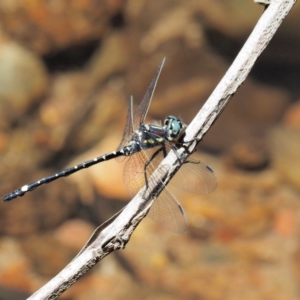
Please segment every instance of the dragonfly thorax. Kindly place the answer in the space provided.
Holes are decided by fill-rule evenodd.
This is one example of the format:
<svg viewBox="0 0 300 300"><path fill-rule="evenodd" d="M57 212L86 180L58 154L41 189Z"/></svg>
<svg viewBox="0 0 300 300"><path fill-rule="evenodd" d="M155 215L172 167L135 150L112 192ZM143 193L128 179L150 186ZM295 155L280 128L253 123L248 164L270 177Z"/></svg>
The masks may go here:
<svg viewBox="0 0 300 300"><path fill-rule="evenodd" d="M130 144L134 147L135 147L134 152L138 151L142 149L152 148L157 146L162 145L165 143L165 132L164 127L152 124L146 124L142 123L139 129L134 132L131 138Z"/></svg>
<svg viewBox="0 0 300 300"><path fill-rule="evenodd" d="M186 124L182 122L179 118L169 115L171 116L166 117L164 124L165 138L169 141L177 141L181 138L184 133L187 126Z"/></svg>

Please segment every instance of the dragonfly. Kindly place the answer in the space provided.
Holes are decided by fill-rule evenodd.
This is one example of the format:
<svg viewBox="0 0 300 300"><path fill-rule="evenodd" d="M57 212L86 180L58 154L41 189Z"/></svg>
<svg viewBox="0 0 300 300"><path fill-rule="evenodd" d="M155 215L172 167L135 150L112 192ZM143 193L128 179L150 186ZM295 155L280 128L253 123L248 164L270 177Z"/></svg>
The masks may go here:
<svg viewBox="0 0 300 300"><path fill-rule="evenodd" d="M183 140L187 125L179 118L169 115L164 121L163 125L159 122L145 123L145 119L149 109L157 83L165 61L165 59L163 59L141 102L133 113L133 99L131 95L129 103L126 123L121 142L117 150L108 153L84 162L55 174L25 185L3 196L3 201L8 201L20 197L42 185L49 183L62 177L65 177L81 170L111 159L115 159L120 162L127 158L128 160L125 165L124 170L124 182L130 195L133 196L139 191L142 186L146 185L146 188L155 184L159 181L158 177L151 176L156 168L169 151L174 151L179 160L177 151L179 147L183 145ZM170 182L183 189L191 192L204 194L212 192L216 187L217 183L213 170L208 166L199 161L190 159L182 165L180 169ZM186 220L184 211L181 205L169 190L165 187L153 203L148 214L152 219L160 224L167 229L177 233L184 233L186 230Z"/></svg>

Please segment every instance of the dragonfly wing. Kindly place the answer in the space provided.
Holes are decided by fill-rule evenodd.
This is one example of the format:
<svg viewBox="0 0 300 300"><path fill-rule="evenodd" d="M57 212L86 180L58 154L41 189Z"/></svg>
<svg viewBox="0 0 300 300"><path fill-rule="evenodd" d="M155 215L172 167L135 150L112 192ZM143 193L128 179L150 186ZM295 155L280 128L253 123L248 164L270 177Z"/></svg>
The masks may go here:
<svg viewBox="0 0 300 300"><path fill-rule="evenodd" d="M213 171L210 167L198 161L192 161L186 163L182 165L180 169L175 175L172 179L170 183L184 190L195 193L206 194L211 192L215 190L217 186L217 181Z"/></svg>
<svg viewBox="0 0 300 300"><path fill-rule="evenodd" d="M186 220L184 211L181 205L171 193L165 188L158 197L153 203L148 214L151 218L163 227L173 232L177 233L182 234L186 232Z"/></svg>
<svg viewBox="0 0 300 300"><path fill-rule="evenodd" d="M133 125L135 130L139 128L141 123L144 123L144 121L148 111L157 83L159 77L165 61L165 57L161 63L156 73L154 78L150 84L141 102L137 108L134 114Z"/></svg>
<svg viewBox="0 0 300 300"><path fill-rule="evenodd" d="M133 125L132 112L133 102L133 98L131 95L129 103L128 108L127 118L121 142L117 150L117 151L124 147L128 145L132 135L133 131ZM125 156L121 156L116 158L115 157L116 161L121 162L125 159Z"/></svg>
<svg viewBox="0 0 300 300"><path fill-rule="evenodd" d="M208 166L192 157L188 159L188 162L184 163L175 175L170 182L172 185L180 188L186 191L198 194L206 194L211 192L215 190L217 186L217 181L214 173L212 169ZM152 160L151 164L153 167L153 169L156 169L164 157L162 151ZM166 146L166 152L173 151L168 144Z"/></svg>
<svg viewBox="0 0 300 300"><path fill-rule="evenodd" d="M175 175L170 182L171 184L184 190L190 192L198 194L206 194L211 192L215 190L217 186L217 181L215 175L213 171L210 167L199 161L190 157L187 162L183 164ZM162 150L155 158L152 162L154 169L156 169L164 157ZM167 152L172 151L170 147L166 144Z"/></svg>
<svg viewBox="0 0 300 300"><path fill-rule="evenodd" d="M146 151L140 151L140 152L133 154L125 164L123 176L124 182L130 196L133 197L145 184L145 164L148 159L148 154L147 156L145 152ZM150 178L150 174L154 171L153 170L152 166L149 166L146 171L147 171L147 178ZM152 153L155 151L154 148L151 149L147 150L147 154L149 153L150 158Z"/></svg>
<svg viewBox="0 0 300 300"><path fill-rule="evenodd" d="M158 79L164 64L166 58L164 58L161 63L158 69L154 78L148 88L141 102L133 115L133 101L132 96L130 99L126 123L124 130L122 139L120 144L118 150L128 145L131 138L132 134L135 130L139 129L140 125L144 122L146 116L157 84ZM119 157L115 159L119 162L124 161L124 157Z"/></svg>
<svg viewBox="0 0 300 300"><path fill-rule="evenodd" d="M155 221L157 222L165 228L176 233L184 233L186 229L186 223L184 211L182 207L171 193L165 188L154 202L148 215ZM124 181L130 195L133 196L145 185L145 162L149 160L153 154L159 148L154 148L139 152L131 156L128 162L126 163L124 171ZM149 188L150 187L157 184L157 179L154 178L150 179L155 167L151 162L146 169L146 174Z"/></svg>

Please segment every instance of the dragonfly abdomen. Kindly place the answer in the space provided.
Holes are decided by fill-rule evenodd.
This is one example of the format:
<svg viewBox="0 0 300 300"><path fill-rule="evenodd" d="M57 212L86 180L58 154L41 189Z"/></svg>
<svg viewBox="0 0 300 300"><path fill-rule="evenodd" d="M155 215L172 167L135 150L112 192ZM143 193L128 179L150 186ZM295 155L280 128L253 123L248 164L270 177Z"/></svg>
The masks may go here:
<svg viewBox="0 0 300 300"><path fill-rule="evenodd" d="M20 188L8 194L3 197L3 201L8 201L18 197L22 196L26 193L35 189L40 186L51 182L59 178L68 176L72 174L85 168L87 168L99 163L105 161L122 156L128 156L132 154L134 150L132 146L128 146L120 149L95 158L91 160L81 163L73 167L64 170L60 172L50 176L46 177L34 182L27 184Z"/></svg>

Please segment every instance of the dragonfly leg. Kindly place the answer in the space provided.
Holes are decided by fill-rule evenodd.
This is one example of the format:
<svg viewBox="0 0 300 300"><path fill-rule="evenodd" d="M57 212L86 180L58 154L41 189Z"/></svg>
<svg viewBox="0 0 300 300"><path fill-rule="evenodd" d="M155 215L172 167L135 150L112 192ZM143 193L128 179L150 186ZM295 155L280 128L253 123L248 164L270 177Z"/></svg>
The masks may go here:
<svg viewBox="0 0 300 300"><path fill-rule="evenodd" d="M200 164L200 160L190 160L188 159L182 163L185 163L183 164L187 163L196 164Z"/></svg>
<svg viewBox="0 0 300 300"><path fill-rule="evenodd" d="M169 144L171 148L175 154L179 163L181 164L186 163L182 161L177 151L177 147L170 143L171 144Z"/></svg>

